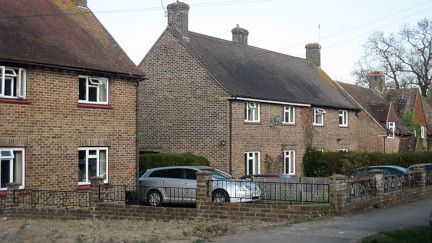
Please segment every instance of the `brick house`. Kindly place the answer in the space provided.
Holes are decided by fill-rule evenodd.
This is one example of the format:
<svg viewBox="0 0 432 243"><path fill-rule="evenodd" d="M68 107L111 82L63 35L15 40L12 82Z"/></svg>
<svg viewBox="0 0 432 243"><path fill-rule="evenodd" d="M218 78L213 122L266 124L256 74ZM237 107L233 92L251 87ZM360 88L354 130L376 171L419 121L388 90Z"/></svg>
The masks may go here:
<svg viewBox="0 0 432 243"><path fill-rule="evenodd" d="M386 130L361 111L360 107L340 89L339 85L331 80L320 67L320 44L307 44L307 60L254 47L247 44L248 31L238 26L232 30L233 40L229 41L188 31L188 16L189 6L181 1L168 5L168 26L139 65L140 69L146 73L147 80L140 87L140 105L139 147L141 152L183 153L190 152L208 158L213 166L237 176L253 173L283 173L297 176L302 174L302 159L307 143L327 151L383 150L383 139L377 134L386 134Z"/></svg>
<svg viewBox="0 0 432 243"><path fill-rule="evenodd" d="M62 190L85 189L89 183L89 177L98 175L105 178L104 182L112 184L136 184L136 127L137 84L143 75L87 7L86 1L58 0L4 0L0 5L1 18L0 59L0 128L1 190L5 190L7 182L17 182L22 189L39 189Z"/></svg>
<svg viewBox="0 0 432 243"><path fill-rule="evenodd" d="M407 89L385 89L385 80L382 72L372 72L369 78L369 88L362 87L350 84L339 82L341 86L364 110L365 112L369 114L384 128L388 129L388 135L384 137L385 141L385 152L389 153L413 151L420 151L422 146L427 146L427 138L426 140L427 128L425 114L419 90L417 88ZM404 121L404 117L411 120L413 124L418 124L419 128L419 134L415 134L414 128L410 128Z"/></svg>

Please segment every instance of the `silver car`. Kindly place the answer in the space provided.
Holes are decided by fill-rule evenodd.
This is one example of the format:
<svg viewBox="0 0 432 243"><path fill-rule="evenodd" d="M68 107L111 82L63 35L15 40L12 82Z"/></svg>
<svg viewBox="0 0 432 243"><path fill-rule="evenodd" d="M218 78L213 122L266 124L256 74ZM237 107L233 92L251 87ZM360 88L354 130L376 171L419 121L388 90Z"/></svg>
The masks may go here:
<svg viewBox="0 0 432 243"><path fill-rule="evenodd" d="M195 173L201 171L208 171L212 173L212 200L216 202L250 202L259 200L261 192L259 188L253 182L242 180L234 180L229 174L211 167L203 166L173 166L169 167L162 167L150 169L140 177L139 182L140 188L139 193L142 200L153 206L160 206L165 203L178 204L192 204L196 202L196 192L197 182Z"/></svg>

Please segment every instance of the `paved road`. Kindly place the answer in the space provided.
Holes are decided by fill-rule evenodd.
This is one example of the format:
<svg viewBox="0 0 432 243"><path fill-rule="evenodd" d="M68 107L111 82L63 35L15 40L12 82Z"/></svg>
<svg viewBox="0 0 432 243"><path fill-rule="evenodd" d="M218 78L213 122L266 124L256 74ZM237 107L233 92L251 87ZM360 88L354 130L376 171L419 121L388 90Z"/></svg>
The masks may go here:
<svg viewBox="0 0 432 243"><path fill-rule="evenodd" d="M381 231L386 231L413 226L429 225L427 220L432 210L432 198L430 199L403 205L386 208L376 209L355 215L345 216L338 216L319 219L315 221L285 226L267 230L246 233L239 235L229 236L212 239L211 242L216 242L220 243L225 242L247 243L254 242L300 242L304 243L317 242L321 243L334 242L356 242L367 236L372 235Z"/></svg>

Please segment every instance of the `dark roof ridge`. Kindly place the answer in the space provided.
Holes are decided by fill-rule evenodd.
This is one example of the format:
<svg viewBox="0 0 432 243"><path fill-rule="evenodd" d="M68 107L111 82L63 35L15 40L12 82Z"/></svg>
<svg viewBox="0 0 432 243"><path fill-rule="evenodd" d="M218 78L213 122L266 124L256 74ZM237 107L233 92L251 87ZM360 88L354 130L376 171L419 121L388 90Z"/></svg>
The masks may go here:
<svg viewBox="0 0 432 243"><path fill-rule="evenodd" d="M189 31L189 33L199 35L202 37L223 41L230 44L238 46L242 46L248 48L253 48L261 51L265 51L270 53L284 56L292 58L296 58L307 62L307 59L282 53L280 52L270 50L259 47L254 46L250 45L245 45L234 42L230 40L223 39L219 37L215 37L199 33L191 31ZM265 54L261 54L259 55L263 55Z"/></svg>

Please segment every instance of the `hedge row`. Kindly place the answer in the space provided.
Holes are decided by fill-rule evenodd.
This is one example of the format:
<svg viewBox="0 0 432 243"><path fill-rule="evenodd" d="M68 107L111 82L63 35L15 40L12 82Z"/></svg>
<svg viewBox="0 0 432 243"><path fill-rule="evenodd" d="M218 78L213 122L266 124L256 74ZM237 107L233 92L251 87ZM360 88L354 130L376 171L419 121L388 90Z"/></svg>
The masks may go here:
<svg viewBox="0 0 432 243"><path fill-rule="evenodd" d="M144 174L147 169L158 167L171 166L191 165L192 166L209 166L209 161L205 158L201 156L194 155L190 153L180 154L163 154L149 153L147 154L140 154L140 175Z"/></svg>
<svg viewBox="0 0 432 243"><path fill-rule="evenodd" d="M376 152L371 153L351 152L346 153L338 152L323 152L317 151L312 148L308 147L303 158L304 170L304 176L315 176L319 177L324 176L329 176L333 174L348 174L358 168L376 165L394 165L406 168L413 164L424 163L431 163L432 159L432 152L422 151L418 152L398 153L387 154Z"/></svg>

